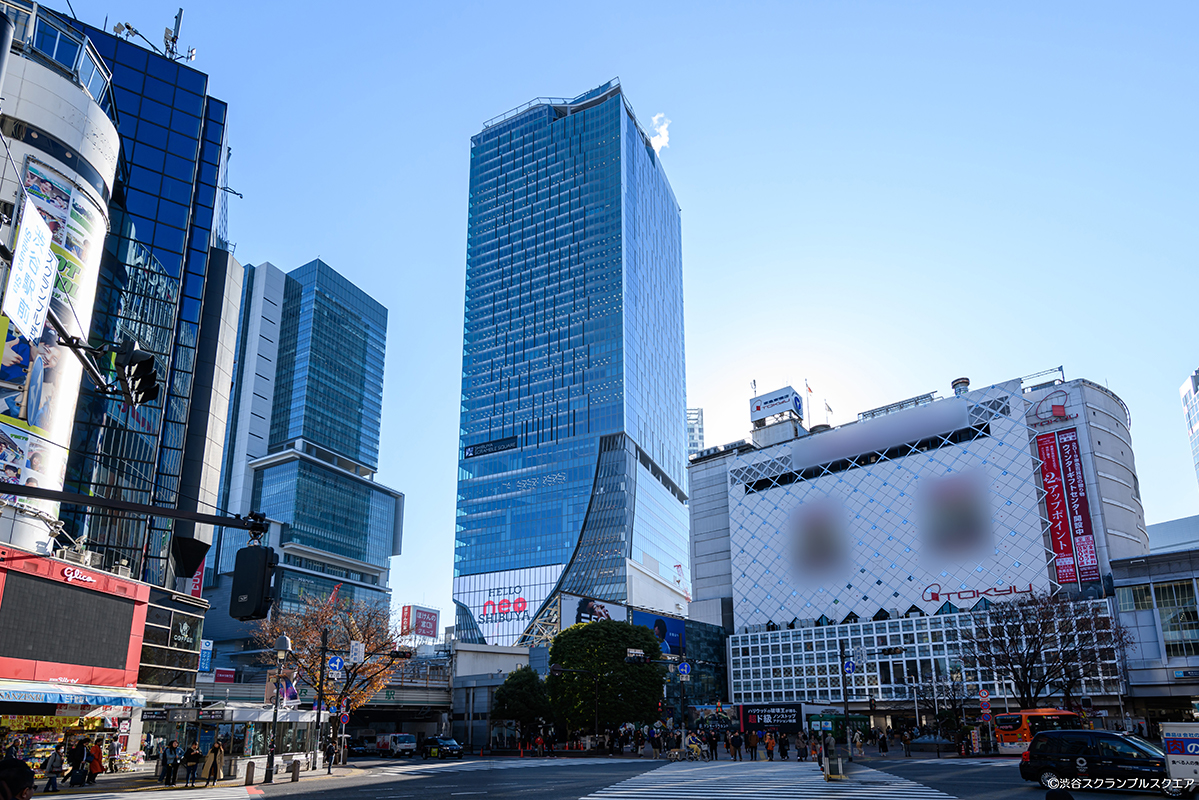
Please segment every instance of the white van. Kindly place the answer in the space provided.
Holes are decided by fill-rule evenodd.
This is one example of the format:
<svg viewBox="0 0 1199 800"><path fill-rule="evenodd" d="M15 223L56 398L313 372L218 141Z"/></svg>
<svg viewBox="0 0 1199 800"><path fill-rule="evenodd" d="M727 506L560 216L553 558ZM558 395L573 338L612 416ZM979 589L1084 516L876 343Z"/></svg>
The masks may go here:
<svg viewBox="0 0 1199 800"><path fill-rule="evenodd" d="M415 734L401 733L386 735L387 742L386 751L384 748L383 737L379 737L380 755L389 754L394 757L415 756L417 747L417 742Z"/></svg>

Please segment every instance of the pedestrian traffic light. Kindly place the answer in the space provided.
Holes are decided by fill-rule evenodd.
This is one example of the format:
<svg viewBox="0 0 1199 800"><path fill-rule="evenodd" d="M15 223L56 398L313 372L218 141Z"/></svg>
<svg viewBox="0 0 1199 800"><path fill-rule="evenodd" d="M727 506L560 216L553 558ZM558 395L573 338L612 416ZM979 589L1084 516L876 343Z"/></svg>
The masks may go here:
<svg viewBox="0 0 1199 800"><path fill-rule="evenodd" d="M876 709L876 699L872 695L869 699L869 710L873 713Z"/></svg>
<svg viewBox="0 0 1199 800"><path fill-rule="evenodd" d="M229 613L232 618L244 621L263 619L267 617L273 600L272 585L272 577L279 558L272 548L254 544L243 548L237 551L232 579Z"/></svg>
<svg viewBox="0 0 1199 800"><path fill-rule="evenodd" d="M137 342L131 339L126 339L115 353L114 362L118 380L125 400L129 405L134 406L151 402L158 397L160 389L153 354L140 349Z"/></svg>

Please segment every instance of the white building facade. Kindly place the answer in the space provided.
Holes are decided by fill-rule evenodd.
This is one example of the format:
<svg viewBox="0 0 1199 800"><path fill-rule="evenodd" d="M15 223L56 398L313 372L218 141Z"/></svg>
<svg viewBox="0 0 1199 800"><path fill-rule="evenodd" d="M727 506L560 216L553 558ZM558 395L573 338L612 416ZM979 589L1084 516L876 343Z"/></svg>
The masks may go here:
<svg viewBox="0 0 1199 800"><path fill-rule="evenodd" d="M754 429L754 440L701 452L691 464L693 618L730 628L730 700L735 703L769 701L840 702L840 645L866 656L849 680L851 700L908 698L910 675L927 682L955 674L977 698L979 688L1004 698L1007 691L993 676L959 668L958 631L972 624L970 613L1009 598L1067 590L1072 598L1104 606L1112 593L1110 560L1148 552L1125 406L1112 392L1085 380L1057 381L1026 387L1019 378L971 391L966 380L955 381L953 397L921 396L859 415L855 423L806 431L792 418ZM1087 678L1095 695L1120 693L1115 662ZM879 656L876 648L905 646L903 655Z"/></svg>

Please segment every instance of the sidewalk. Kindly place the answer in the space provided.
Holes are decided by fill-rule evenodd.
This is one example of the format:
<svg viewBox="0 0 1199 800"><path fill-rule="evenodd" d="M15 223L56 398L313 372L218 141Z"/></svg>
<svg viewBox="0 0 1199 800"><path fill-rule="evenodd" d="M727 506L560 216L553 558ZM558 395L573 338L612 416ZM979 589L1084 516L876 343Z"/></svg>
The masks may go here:
<svg viewBox="0 0 1199 800"><path fill-rule="evenodd" d="M181 770L177 785L172 787L165 786L158 782L152 771L110 774L101 774L94 785L79 787L66 787L60 779L58 794L85 796L93 794L159 791L174 791L187 792L192 790L183 785L183 775ZM331 776L323 768L313 771L303 771L299 772L301 783L313 780L346 777L363 772L361 768L351 765L333 767ZM207 788L231 788L244 786L244 776L222 780ZM274 784L291 783L291 773L281 771L275 775ZM44 778L35 785L35 795L42 795L46 784ZM262 786L262 772L257 772L253 786ZM203 781L197 781L196 789L203 789Z"/></svg>

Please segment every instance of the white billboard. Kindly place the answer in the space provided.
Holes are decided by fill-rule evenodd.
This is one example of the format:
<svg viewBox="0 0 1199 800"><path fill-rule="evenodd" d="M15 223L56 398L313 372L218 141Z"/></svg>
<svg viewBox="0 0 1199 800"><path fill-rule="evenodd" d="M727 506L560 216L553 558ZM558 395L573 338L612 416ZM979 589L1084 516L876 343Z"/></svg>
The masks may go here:
<svg viewBox="0 0 1199 800"><path fill-rule="evenodd" d="M40 339L49 309L58 260L51 249L52 232L27 195L22 204L21 224L13 253L13 260L2 306L3 314L9 318L20 334L30 341L36 341Z"/></svg>
<svg viewBox="0 0 1199 800"><path fill-rule="evenodd" d="M751 422L756 422L786 411L792 410L803 420L802 398L792 387L788 386L782 389L755 397L750 400L750 414Z"/></svg>
<svg viewBox="0 0 1199 800"><path fill-rule="evenodd" d="M552 592L565 567L559 564L455 577L453 585L453 596L455 601L465 606L470 612L486 643L505 646L515 645L532 621L534 616Z"/></svg>

